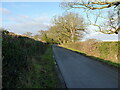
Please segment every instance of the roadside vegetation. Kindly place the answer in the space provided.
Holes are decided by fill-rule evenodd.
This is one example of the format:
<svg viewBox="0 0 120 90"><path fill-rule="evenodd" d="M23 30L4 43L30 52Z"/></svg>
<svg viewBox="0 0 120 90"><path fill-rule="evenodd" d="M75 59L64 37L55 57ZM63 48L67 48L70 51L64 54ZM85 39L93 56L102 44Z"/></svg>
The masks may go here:
<svg viewBox="0 0 120 90"><path fill-rule="evenodd" d="M2 42L2 55L3 59L2 63L2 78L3 82L2 84L3 88L55 88L59 86L58 84L59 80L56 74L54 61L52 55L52 50L50 45L48 44L43 43L39 41L35 41L35 40L30 38L17 35L13 33L11 33L7 31L3 31L2 34L3 39Z"/></svg>
<svg viewBox="0 0 120 90"><path fill-rule="evenodd" d="M53 22L51 27L47 30L39 30L37 34L33 36L31 32L27 32L25 33L21 36L4 30L2 33L2 39L0 38L2 41L2 78L3 82L2 84L3 88L54 88L59 87L59 80L56 73L54 61L52 55L52 51L51 44L58 44L61 46L74 51L79 52L84 55L86 56L90 56L91 58L98 59L103 62L107 63L111 65L119 67L120 65L119 61L118 60L120 56L119 54L120 42L108 42L94 41L90 41L80 42L80 41L84 36L89 28L90 24L91 25L98 27L98 30L95 30L107 34L118 34L118 33L120 29L119 20L116 20L120 18L119 8L117 9L116 10L117 7L120 3L119 1L112 1L108 2L108 0L105 0L105 2L93 0L93 1L90 0L86 1L82 0L82 2L65 2L61 3L61 7L69 9L73 9L77 8L82 9L86 12L86 18L83 18L82 14L84 15L81 11L81 15L77 13L69 12L63 13L62 15L56 16L53 18ZM104 18L104 13L98 10L101 9L105 9L103 8L115 9L111 12L108 12L108 15L103 22L98 22L98 19ZM88 15L91 15L93 10L96 10L94 17L93 15L94 21L90 22L90 16Z"/></svg>
<svg viewBox="0 0 120 90"><path fill-rule="evenodd" d="M101 61L109 64L116 67L120 67L120 62L118 61L119 59L118 47L119 49L118 45L120 44L120 42L102 42L87 40L89 41L80 42L72 43L68 43L60 45L61 46L65 48L70 49L70 50L78 52L86 56L88 56L97 60L100 60Z"/></svg>
<svg viewBox="0 0 120 90"><path fill-rule="evenodd" d="M46 31L41 31L41 35L40 35L42 40L49 43L54 43L59 44L71 42L75 42L80 40L83 36L83 34L85 31L85 24L84 19L80 14L71 12L66 12L68 13L65 13L60 16L55 16L53 19L53 26L52 26Z"/></svg>
<svg viewBox="0 0 120 90"><path fill-rule="evenodd" d="M93 1L90 0L86 1L82 0L81 2L73 1L75 2L61 2L60 6L64 9L68 10L69 11L71 9L76 9L83 10L87 13L86 14L87 21L80 15L77 13L68 12L62 15L63 16L54 17L53 22L54 26L51 27L47 32L43 33L43 37L46 37L47 39L51 39L51 40L56 42L62 46L70 49L76 51L76 50L79 52L84 53L84 55L93 57L94 58L95 58L112 65L115 66L119 66L120 62L118 61L120 56L119 54L120 42L108 42L94 41L89 40L84 42L80 42L80 39L85 36L84 35L87 31L85 30L89 30L89 26L91 25L99 28L95 31L98 31L105 34L118 34L118 33L120 29L120 22L119 24L120 18L120 1L115 1L117 0L112 1L106 0L105 2L93 0ZM107 8L110 10L103 11L107 14L107 17L104 17L104 20L100 23L98 23L98 19L103 19L104 13L100 11ZM90 18L90 17L91 13L93 18L94 17L94 20ZM43 40L47 42L47 41L48 40L44 39ZM94 16L94 11L96 13ZM113 7L115 8L112 8Z"/></svg>
<svg viewBox="0 0 120 90"><path fill-rule="evenodd" d="M114 66L118 66L118 50L119 42L103 42L98 40L92 39L86 40L85 42L81 42L80 39L82 39L86 33L87 24L82 16L77 13L67 12L61 16L55 17L53 19L53 26L52 26L46 31L41 31L41 39L47 43L58 44L64 47L71 49L78 50L80 52L84 53L88 56L91 56L101 59L101 60L113 65ZM100 28L98 29L103 29L106 31L101 31L101 32L109 34L113 34L115 33L117 34L118 29L116 28L117 22L116 23L115 18L116 19L113 13L109 13L108 11L108 21L106 23L108 24L104 27L110 26L112 28L109 30L106 30L106 29L99 26ZM114 26L115 31L113 33L111 30L114 27L111 25L115 25ZM114 20L113 20L109 19L112 17ZM96 20L97 22L97 19Z"/></svg>

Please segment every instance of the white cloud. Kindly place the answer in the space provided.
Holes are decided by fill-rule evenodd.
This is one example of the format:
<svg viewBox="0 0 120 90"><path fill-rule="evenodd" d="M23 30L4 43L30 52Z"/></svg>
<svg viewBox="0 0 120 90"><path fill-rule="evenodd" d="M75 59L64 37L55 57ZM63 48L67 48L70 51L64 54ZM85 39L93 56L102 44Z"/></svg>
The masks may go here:
<svg viewBox="0 0 120 90"><path fill-rule="evenodd" d="M82 40L85 41L83 40L91 39L95 39L105 41L118 41L118 34L104 34L100 32L96 31L99 30L98 27L94 26L90 25L92 26L89 26L88 30L87 28L87 35L86 33ZM119 38L119 40L120 40L120 39Z"/></svg>
<svg viewBox="0 0 120 90"><path fill-rule="evenodd" d="M8 20L15 23L22 23L28 21L32 20L31 19L29 16L23 15L19 15L14 17L9 17Z"/></svg>
<svg viewBox="0 0 120 90"><path fill-rule="evenodd" d="M118 34L107 34L99 33L95 32L97 33L92 33L85 36L83 40L90 39L95 39L105 41L118 41Z"/></svg>
<svg viewBox="0 0 120 90"><path fill-rule="evenodd" d="M9 14L10 12L8 9L4 8L0 8L0 13L5 14Z"/></svg>
<svg viewBox="0 0 120 90"><path fill-rule="evenodd" d="M8 20L12 20L9 22L13 22L15 24L3 24L3 27L9 30L10 31L14 32L18 34L22 34L26 32L38 33L36 32L39 30L44 30L48 29L51 24L50 23L50 18L46 16L42 16L34 18L32 18L28 16L22 15L20 15L16 17L12 17Z"/></svg>

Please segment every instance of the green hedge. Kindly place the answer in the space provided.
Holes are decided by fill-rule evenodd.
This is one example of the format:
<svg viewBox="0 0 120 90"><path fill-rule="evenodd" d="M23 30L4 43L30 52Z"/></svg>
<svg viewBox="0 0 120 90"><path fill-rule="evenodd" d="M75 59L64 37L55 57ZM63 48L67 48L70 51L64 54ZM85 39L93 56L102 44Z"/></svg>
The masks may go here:
<svg viewBox="0 0 120 90"><path fill-rule="evenodd" d="M118 48L119 45L117 44L120 44L120 42L91 42L87 41L85 42L81 42L71 43L63 44L62 46L69 48L74 48L72 49L79 50L81 52L85 53L90 56L93 56L101 58L101 59L110 60L110 61L118 63L118 52L119 48L118 50L119 46Z"/></svg>
<svg viewBox="0 0 120 90"><path fill-rule="evenodd" d="M2 63L2 70L3 68L2 77L3 82L2 84L3 88L30 88L28 87L34 88L43 87L41 88L48 87L46 82L44 85L40 83L44 82L37 77L39 77L39 76L35 73L40 72L41 69L44 68L44 67L46 63L48 67L49 65L49 72L47 74L51 74L54 76L52 76L44 79L46 80L50 81L51 80L47 78L51 78L57 76L52 73L55 73L52 68L55 66L52 64L53 65L49 64L54 62L53 61L52 59L51 62L50 62L44 59L43 61L42 58L45 54L48 48L50 48L50 46L39 41L36 41L27 37L20 36L16 35L9 35L9 32L5 31L3 31L2 34L2 55L3 59ZM47 75L45 74L47 73L42 73L44 74L40 77L42 78ZM54 87L55 85L52 86L52 85L49 87ZM39 68L36 67L39 66ZM47 68L44 69L47 70ZM52 52L51 50L50 52ZM39 79L39 83L38 81Z"/></svg>

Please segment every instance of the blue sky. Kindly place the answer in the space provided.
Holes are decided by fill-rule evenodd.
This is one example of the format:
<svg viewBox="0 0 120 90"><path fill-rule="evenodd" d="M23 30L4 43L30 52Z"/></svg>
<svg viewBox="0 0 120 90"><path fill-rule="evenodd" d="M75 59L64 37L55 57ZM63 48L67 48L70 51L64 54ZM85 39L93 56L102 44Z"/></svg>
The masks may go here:
<svg viewBox="0 0 120 90"><path fill-rule="evenodd" d="M2 27L8 29L8 30L18 34L22 34L26 32L31 32L36 34L38 30L47 30L50 26L52 22L51 23L53 16L63 15L61 14L66 11L59 7L59 2L5 2L1 4L3 5L1 6L0 4L0 14L0 21L1 21L2 19L2 23L0 22L0 25L2 24ZM92 26L92 31L89 32L92 32L84 37L84 39L90 38L94 38L102 40L117 40L118 38L118 36L116 35L111 35L112 39L109 38L111 36L109 35L103 34L96 32L93 31L93 27ZM85 13L83 13L83 10L77 9L72 9L71 11L77 12L83 16L85 19ZM92 21L94 20L94 16L92 14L90 17ZM100 21L101 20L97 21L100 22ZM106 15L105 13L104 16ZM106 38L107 37L108 35L108 38ZM2 14L2 18L1 16Z"/></svg>
<svg viewBox="0 0 120 90"><path fill-rule="evenodd" d="M41 16L46 15L49 17L53 16L54 14L59 13L61 12L61 8L59 8L59 3L55 2L57 3L53 2L55 3L51 2L25 2L27 3L23 2L13 2L15 3L11 2L10 3L8 2L4 3L2 3L2 7L7 9L12 13L8 15L10 16L21 15L25 15L33 17L32 18Z"/></svg>
<svg viewBox="0 0 120 90"><path fill-rule="evenodd" d="M27 3L23 2L4 2L6 3L2 3L2 7L0 8L3 8L2 20L3 20L2 26L5 28L10 29L8 30L13 30L13 32L21 34L27 31L30 31L34 33L35 32L38 30L43 29L47 29L47 27L51 22L52 17L58 14L62 13L62 11L60 7L59 8L59 3L45 2L25 2ZM25 30L25 23L26 25L26 29L27 28L30 29L30 28L32 29L30 30ZM31 27L31 26L31 24L33 26ZM27 26L28 25L30 25L30 26ZM23 30L20 30L21 29Z"/></svg>

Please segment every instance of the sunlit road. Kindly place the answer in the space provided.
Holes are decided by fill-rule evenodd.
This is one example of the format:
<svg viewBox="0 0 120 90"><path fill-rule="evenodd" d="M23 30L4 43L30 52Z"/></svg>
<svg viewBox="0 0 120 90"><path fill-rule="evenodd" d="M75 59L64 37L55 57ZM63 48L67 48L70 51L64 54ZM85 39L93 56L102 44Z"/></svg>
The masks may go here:
<svg viewBox="0 0 120 90"><path fill-rule="evenodd" d="M95 60L93 60L89 58L74 52L68 50L57 46L53 45L53 54L55 58L61 72L66 84L67 88L118 88L118 70L107 65L99 62Z"/></svg>

